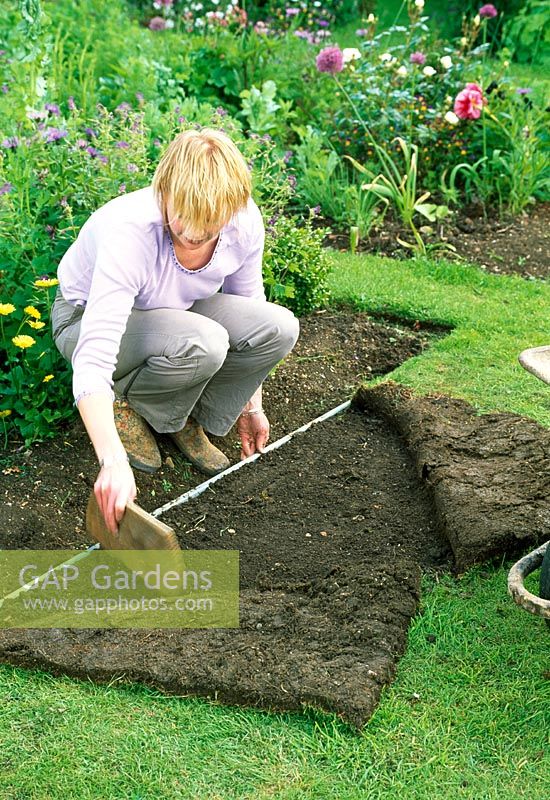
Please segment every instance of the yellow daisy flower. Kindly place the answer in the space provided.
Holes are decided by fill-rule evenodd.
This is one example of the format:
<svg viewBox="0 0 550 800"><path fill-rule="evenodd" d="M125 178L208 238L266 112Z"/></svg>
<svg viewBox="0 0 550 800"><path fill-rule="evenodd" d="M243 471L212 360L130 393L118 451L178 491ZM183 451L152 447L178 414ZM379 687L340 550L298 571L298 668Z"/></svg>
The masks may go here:
<svg viewBox="0 0 550 800"><path fill-rule="evenodd" d="M12 410L10 409L6 409L1 411L0 412L0 418L4 418L12 414Z"/></svg>
<svg viewBox="0 0 550 800"><path fill-rule="evenodd" d="M54 378L54 376L53 374L49 374L44 377L43 382L48 382Z"/></svg>
<svg viewBox="0 0 550 800"><path fill-rule="evenodd" d="M24 311L25 313L37 320L41 318L41 314L34 306L30 305L26 307L25 306Z"/></svg>
<svg viewBox="0 0 550 800"><path fill-rule="evenodd" d="M28 348L32 346L36 343L34 339L30 336L21 334L12 338L13 344L20 348L24 349Z"/></svg>
<svg viewBox="0 0 550 800"><path fill-rule="evenodd" d="M29 320L31 321L28 321L29 326L30 326L35 329L40 329L44 327L45 327L46 322L45 324L43 321L35 321Z"/></svg>
<svg viewBox="0 0 550 800"><path fill-rule="evenodd" d="M52 287L58 285L59 281L55 278L48 279L42 278L44 279L38 279L34 281L34 286L41 288L47 288Z"/></svg>
<svg viewBox="0 0 550 800"><path fill-rule="evenodd" d="M0 303L0 315L8 315L14 312L15 311L15 307L13 304L9 303Z"/></svg>

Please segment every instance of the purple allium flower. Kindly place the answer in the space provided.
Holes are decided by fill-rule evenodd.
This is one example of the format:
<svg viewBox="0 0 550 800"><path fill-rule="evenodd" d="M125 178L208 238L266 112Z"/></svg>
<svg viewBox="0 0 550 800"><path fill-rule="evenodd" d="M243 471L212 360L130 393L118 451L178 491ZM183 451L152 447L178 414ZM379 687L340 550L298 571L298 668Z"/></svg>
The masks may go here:
<svg viewBox="0 0 550 800"><path fill-rule="evenodd" d="M46 111L47 111L54 116L59 116L60 114L60 109L58 105L53 103L46 103L44 107Z"/></svg>
<svg viewBox="0 0 550 800"><path fill-rule="evenodd" d="M520 87L515 90L517 94L522 96L527 95L532 93L533 89L530 87Z"/></svg>
<svg viewBox="0 0 550 800"><path fill-rule="evenodd" d="M12 191L14 187L11 183L7 182L4 183L4 184L0 186L0 196L3 195L7 194Z"/></svg>
<svg viewBox="0 0 550 800"><path fill-rule="evenodd" d="M69 96L67 101L67 105L70 111L72 111L76 110L76 105L73 97Z"/></svg>
<svg viewBox="0 0 550 800"><path fill-rule="evenodd" d="M95 158L99 156L100 152L99 150L92 146L87 146L85 149L88 154L93 158Z"/></svg>
<svg viewBox="0 0 550 800"><path fill-rule="evenodd" d="M364 29L360 28L362 29L358 29L355 31L355 35L361 38L368 36L369 32L367 29Z"/></svg>
<svg viewBox="0 0 550 800"><path fill-rule="evenodd" d="M291 17L296 16L300 14L300 9L295 7L289 7L288 9L287 7L285 13L286 17Z"/></svg>
<svg viewBox="0 0 550 800"><path fill-rule="evenodd" d="M133 163L129 163L127 166L127 171L130 173L136 173L140 170L139 169L137 165Z"/></svg>
<svg viewBox="0 0 550 800"><path fill-rule="evenodd" d="M166 29L166 21L163 17L155 16L149 22L148 26L150 30L155 31L160 31Z"/></svg>
<svg viewBox="0 0 550 800"><path fill-rule="evenodd" d="M86 127L83 132L90 138L95 138L98 136L98 132L90 127Z"/></svg>
<svg viewBox="0 0 550 800"><path fill-rule="evenodd" d="M495 6L491 4L485 4L479 9L478 13L480 17L493 18L497 16L498 12Z"/></svg>
<svg viewBox="0 0 550 800"><path fill-rule="evenodd" d="M130 147L129 143L123 140L122 140L115 142L115 148L122 149L126 149Z"/></svg>
<svg viewBox="0 0 550 800"><path fill-rule="evenodd" d="M316 59L316 63L317 69L321 72L333 74L340 73L343 69L343 54L339 47L328 47L321 50Z"/></svg>
<svg viewBox="0 0 550 800"><path fill-rule="evenodd" d="M288 164L291 160L293 156L293 151L289 150L286 150L283 156L283 163Z"/></svg>
<svg viewBox="0 0 550 800"><path fill-rule="evenodd" d="M67 136L68 131L53 127L45 129L42 134L45 139L45 141L49 143L57 141Z"/></svg>
<svg viewBox="0 0 550 800"><path fill-rule="evenodd" d="M20 143L18 137L14 136L12 137L8 137L1 142L0 145L3 149L13 149L17 148Z"/></svg>
<svg viewBox="0 0 550 800"><path fill-rule="evenodd" d="M411 54L410 58L410 62L414 64L420 65L424 65L426 62L426 57L422 52L416 51Z"/></svg>
<svg viewBox="0 0 550 800"><path fill-rule="evenodd" d="M9 88L8 84L5 84L5 83L1 85L0 90L5 94L9 92Z"/></svg>
<svg viewBox="0 0 550 800"><path fill-rule="evenodd" d="M329 22L327 20L323 20L321 19L316 21L319 27L326 28L329 26Z"/></svg>

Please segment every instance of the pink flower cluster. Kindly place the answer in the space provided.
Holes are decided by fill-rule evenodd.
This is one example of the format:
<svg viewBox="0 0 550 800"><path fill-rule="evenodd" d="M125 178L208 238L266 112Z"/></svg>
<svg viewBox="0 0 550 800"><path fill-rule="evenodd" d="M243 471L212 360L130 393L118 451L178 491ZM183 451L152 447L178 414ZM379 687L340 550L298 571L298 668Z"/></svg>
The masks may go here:
<svg viewBox="0 0 550 800"><path fill-rule="evenodd" d="M487 102L483 95L483 90L478 84L472 83L468 83L464 89L458 93L454 103L454 113L461 119L478 119L480 118L483 107Z"/></svg>
<svg viewBox="0 0 550 800"><path fill-rule="evenodd" d="M426 56L421 52L417 51L410 54L410 62L414 64L420 65L424 65L426 62Z"/></svg>
<svg viewBox="0 0 550 800"><path fill-rule="evenodd" d="M344 64L343 59L343 54L339 47L327 47L320 51L316 59L316 64L318 71L333 74L340 73L343 69Z"/></svg>
<svg viewBox="0 0 550 800"><path fill-rule="evenodd" d="M498 12L495 6L491 4L485 4L479 9L478 13L480 17L493 18L497 16Z"/></svg>

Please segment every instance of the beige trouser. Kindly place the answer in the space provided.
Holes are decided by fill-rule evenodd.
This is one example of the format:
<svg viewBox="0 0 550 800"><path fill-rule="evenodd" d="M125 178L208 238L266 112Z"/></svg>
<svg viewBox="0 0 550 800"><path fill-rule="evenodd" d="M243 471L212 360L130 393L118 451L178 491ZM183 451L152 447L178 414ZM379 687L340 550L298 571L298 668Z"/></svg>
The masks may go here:
<svg viewBox="0 0 550 800"><path fill-rule="evenodd" d="M207 299L196 301L188 311L168 309L132 310L122 338L113 378L115 395L125 399L157 432L166 433L180 430L190 415L210 433L222 436L228 432L248 401L274 366L293 348L299 333L299 322L288 309L271 303L233 295L219 293ZM78 340L83 309L74 308L58 293L52 311L53 336L57 347L67 360L71 359Z"/></svg>

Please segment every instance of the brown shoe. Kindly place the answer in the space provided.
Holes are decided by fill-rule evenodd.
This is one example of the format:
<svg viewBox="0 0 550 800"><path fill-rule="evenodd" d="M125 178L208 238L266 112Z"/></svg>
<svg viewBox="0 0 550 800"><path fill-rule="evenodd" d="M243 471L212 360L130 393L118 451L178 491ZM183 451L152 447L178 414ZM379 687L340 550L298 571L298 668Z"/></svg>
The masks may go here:
<svg viewBox="0 0 550 800"><path fill-rule="evenodd" d="M161 466L162 462L160 453L154 437L146 422L124 401L116 399L114 403L114 418L117 431L128 456L131 467L150 473L157 471Z"/></svg>
<svg viewBox="0 0 550 800"><path fill-rule="evenodd" d="M191 416L182 430L178 432L169 434L179 449L196 468L208 476L213 476L226 469L230 463L227 457L209 441L203 429Z"/></svg>

